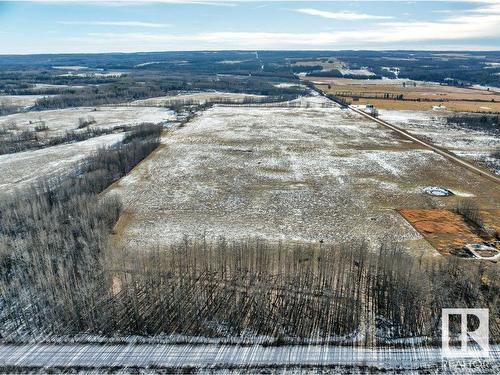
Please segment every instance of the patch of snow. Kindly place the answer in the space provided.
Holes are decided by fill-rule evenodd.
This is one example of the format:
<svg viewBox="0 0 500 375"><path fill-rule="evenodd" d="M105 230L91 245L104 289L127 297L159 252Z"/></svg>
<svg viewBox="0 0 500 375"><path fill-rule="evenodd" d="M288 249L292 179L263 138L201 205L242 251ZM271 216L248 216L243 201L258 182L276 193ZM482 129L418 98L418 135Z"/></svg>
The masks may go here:
<svg viewBox="0 0 500 375"><path fill-rule="evenodd" d="M306 88L308 87L302 84L292 83L279 83L277 84L272 85L277 88L291 88L295 87Z"/></svg>
<svg viewBox="0 0 500 375"><path fill-rule="evenodd" d="M205 233L207 240L221 236L233 239L256 237L272 241L283 240L343 242L359 236L365 237L369 227L370 246L375 246L387 233L387 227L394 228L389 235L398 241L420 240L421 236L397 213L386 208L402 202L425 203L425 197L415 188L422 183L422 171L430 167L461 177L447 160L430 151L411 149L389 130L350 111L343 110L325 97L301 97L295 101L258 106L216 106L204 111L183 127L162 138L165 146L132 171L122 182L115 184L109 192L121 196L126 211L135 217L119 236L124 245L144 251L158 245L176 243L186 234L196 236Z"/></svg>
<svg viewBox="0 0 500 375"><path fill-rule="evenodd" d="M61 70L86 70L91 68L84 66L83 66L52 66L52 69Z"/></svg>
<svg viewBox="0 0 500 375"><path fill-rule="evenodd" d="M231 65L238 64L244 62L244 60L221 60L223 61L219 61L216 63L222 64L226 64Z"/></svg>
<svg viewBox="0 0 500 375"><path fill-rule="evenodd" d="M146 62L134 65L136 66L134 67L141 67L151 65L160 64L163 62L159 61L154 61L150 62Z"/></svg>
<svg viewBox="0 0 500 375"><path fill-rule="evenodd" d="M368 70L368 68L357 69L337 68L337 69L343 76L347 75L366 76L375 76L376 74Z"/></svg>
<svg viewBox="0 0 500 375"><path fill-rule="evenodd" d="M122 72L107 72L103 73L99 72L77 73L76 73L71 72L59 75L59 77L70 77L91 78L117 78L122 77L126 75L126 73Z"/></svg>
<svg viewBox="0 0 500 375"><path fill-rule="evenodd" d="M422 189L425 193L430 195L437 196L449 196L454 194L449 190L445 188L442 187L438 187L432 186L430 187L426 187Z"/></svg>

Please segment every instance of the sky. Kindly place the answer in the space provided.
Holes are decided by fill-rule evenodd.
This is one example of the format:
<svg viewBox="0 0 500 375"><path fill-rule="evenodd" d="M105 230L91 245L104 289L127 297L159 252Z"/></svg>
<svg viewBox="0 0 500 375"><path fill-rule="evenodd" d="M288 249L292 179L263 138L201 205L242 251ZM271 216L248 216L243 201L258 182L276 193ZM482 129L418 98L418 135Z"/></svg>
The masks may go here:
<svg viewBox="0 0 500 375"><path fill-rule="evenodd" d="M0 54L175 51L202 50L252 50L261 49L290 50L332 50L353 49L386 50L390 49L431 50L500 50L500 0L482 1L300 1L152 0L77 1L69 0L0 1Z"/></svg>

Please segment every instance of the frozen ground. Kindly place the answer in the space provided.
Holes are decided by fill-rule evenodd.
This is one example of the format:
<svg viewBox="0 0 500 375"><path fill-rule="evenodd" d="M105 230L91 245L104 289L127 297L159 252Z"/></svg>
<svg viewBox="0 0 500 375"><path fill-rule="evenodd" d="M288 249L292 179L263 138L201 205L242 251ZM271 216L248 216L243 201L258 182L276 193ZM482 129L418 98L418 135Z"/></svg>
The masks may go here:
<svg viewBox="0 0 500 375"><path fill-rule="evenodd" d="M492 158L491 154L500 149L500 139L494 135L489 133L477 130L454 127L446 124L446 117L450 114L445 112L429 111L389 110L379 109L379 116L380 118L409 131L414 134L423 138L429 139L434 144L445 148L471 161L479 162L486 165L497 173L500 173L500 160Z"/></svg>
<svg viewBox="0 0 500 375"><path fill-rule="evenodd" d="M52 95L0 95L0 103L4 103L15 106L24 107L28 107L34 105L37 100L41 98L49 96L54 96Z"/></svg>
<svg viewBox="0 0 500 375"><path fill-rule="evenodd" d="M354 69L338 68L338 69L343 76L347 75L366 76L373 76L376 74L366 69Z"/></svg>
<svg viewBox="0 0 500 375"><path fill-rule="evenodd" d="M165 106L183 104L203 104L212 100L222 99L229 102L236 103L242 103L245 99L256 98L266 98L262 95L258 95L234 93L216 92L201 92L199 93L183 94L150 98L142 100L133 101L130 105L137 106Z"/></svg>
<svg viewBox="0 0 500 375"><path fill-rule="evenodd" d="M230 240L251 237L288 241L317 241L338 242L365 239L374 244L392 239L403 242L409 247L428 254L435 254L429 244L393 209L404 207L427 207L441 204L439 199L422 193L423 186L442 186L472 194L489 206L497 204L490 191L499 188L437 155L399 138L390 131L349 111L340 109L322 97L301 100L302 107L267 106L263 107L231 107L217 106L208 110L182 128L164 136L163 146L110 189L110 193L117 193L123 197L125 211L117 226L116 243L142 249L180 241L184 235L205 235L209 238L224 236Z"/></svg>
<svg viewBox="0 0 500 375"><path fill-rule="evenodd" d="M0 128L5 127L14 122L20 131L28 129L32 129L43 121L49 129L45 135L58 135L68 130L73 130L77 129L80 118L86 119L93 118L96 122L88 126L91 128L111 128L122 125L134 125L146 122L155 123L160 123L175 119L175 115L172 111L162 108L138 107L77 107L73 108L30 112L14 114L0 117Z"/></svg>
<svg viewBox="0 0 500 375"><path fill-rule="evenodd" d="M107 368L126 372L140 369L154 373L162 369L172 373L176 369L176 373L184 369L211 372L220 372L252 370L259 373L264 372L288 371L293 373L306 371L344 373L377 373L381 372L412 373L475 373L479 374L496 373L500 370L500 349L498 345L491 345L489 358L459 359L443 359L440 347L396 349L392 348L370 349L336 346L309 345L305 346L266 346L252 345L246 346L222 345L117 345L67 344L63 345L47 344L0 345L0 371L14 367L37 369L59 368L58 373L62 369L78 369L82 371L100 370L105 373Z"/></svg>
<svg viewBox="0 0 500 375"><path fill-rule="evenodd" d="M306 85L294 83L277 83L279 84L275 84L272 86L279 88L303 88L307 89L308 88Z"/></svg>
<svg viewBox="0 0 500 375"><path fill-rule="evenodd" d="M70 89L83 88L88 86L82 85L75 85L57 84L38 83L34 84L34 90L41 89L39 90L48 89L52 89L54 88L59 89L57 88L64 89ZM97 85L89 85L92 86L99 86Z"/></svg>
<svg viewBox="0 0 500 375"><path fill-rule="evenodd" d="M85 141L44 148L39 150L21 152L12 154L0 155L0 195L6 193L10 193L17 189L21 189L26 186L37 181L38 179L66 173L72 164L88 156L94 151L100 147L108 146L118 142L123 138L123 134L112 134L93 138Z"/></svg>

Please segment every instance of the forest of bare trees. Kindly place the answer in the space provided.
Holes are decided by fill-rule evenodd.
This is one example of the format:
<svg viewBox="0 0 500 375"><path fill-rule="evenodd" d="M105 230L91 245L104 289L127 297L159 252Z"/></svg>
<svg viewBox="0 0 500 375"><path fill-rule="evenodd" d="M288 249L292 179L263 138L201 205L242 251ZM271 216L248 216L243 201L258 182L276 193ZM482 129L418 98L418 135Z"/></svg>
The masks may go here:
<svg viewBox="0 0 500 375"><path fill-rule="evenodd" d="M190 75L182 78L166 78L161 80L151 77L140 77L141 83L129 77L121 78L118 82L96 86L89 86L74 90L67 90L56 95L40 98L31 109L36 110L56 109L81 106L96 106L108 104L126 103L131 101L168 95L175 95L189 90L191 92L202 91L215 92L215 91L263 95L271 98L247 99L254 101L275 101L289 100L305 94L307 90L300 86L283 88L277 87L267 80L259 77L247 77L243 80L238 78L226 77L215 79L211 77Z"/></svg>
<svg viewBox="0 0 500 375"><path fill-rule="evenodd" d="M2 330L26 329L30 332L57 332L56 326L62 322L72 321L75 329L86 329L82 321L74 319L82 314L97 296L106 291L100 289L102 272L101 258L107 246L108 235L118 217L121 207L120 201L113 197L99 199L97 195L114 181L123 176L135 165L158 146L162 126L146 124L138 127L126 135L122 144L100 150L74 167L74 174L45 180L25 191L19 191L13 196L4 196L0 201L0 284L1 324Z"/></svg>
<svg viewBox="0 0 500 375"><path fill-rule="evenodd" d="M18 106L13 105L10 100L3 98L0 97L0 116L3 116L11 114L17 112L19 108L18 107Z"/></svg>
<svg viewBox="0 0 500 375"><path fill-rule="evenodd" d="M254 342L257 337L265 337L263 342L272 345L314 342L365 345L382 345L402 337L424 337L427 343L436 343L439 337L441 308L448 306L481 306L490 308L490 315L495 317L499 309L498 269L479 263L465 263L451 257L425 261L409 256L395 246L389 244L372 253L363 242L336 246L296 244L291 245L252 240L229 242L222 238L214 243L196 239L146 253L136 249L111 249L106 244L106 236L118 213L119 205L115 200L98 203L85 204L85 211L95 216L87 236L76 243L65 243L65 247L36 250L21 258L4 257L3 264L10 263L12 279L2 278L2 294L5 304L3 337L14 339L21 328L26 337L41 335L48 337L86 333L126 337L130 335L153 337L172 335L188 340L195 337L216 338L223 341L238 338L244 342ZM70 231L90 224L69 222L62 226L68 231L64 236L75 238ZM491 321L492 340L499 340L498 322Z"/></svg>

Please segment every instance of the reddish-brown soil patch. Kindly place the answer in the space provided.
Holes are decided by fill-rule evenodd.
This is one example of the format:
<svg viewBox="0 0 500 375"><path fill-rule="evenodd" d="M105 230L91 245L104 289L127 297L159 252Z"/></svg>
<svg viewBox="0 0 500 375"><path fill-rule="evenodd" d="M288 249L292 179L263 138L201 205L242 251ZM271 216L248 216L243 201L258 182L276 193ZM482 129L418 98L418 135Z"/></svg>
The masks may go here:
<svg viewBox="0 0 500 375"><path fill-rule="evenodd" d="M445 209L400 209L399 212L419 233L423 235L425 239L443 255L450 255L450 250L463 247L464 245L472 243L480 243L484 241L476 234L475 234L461 216Z"/></svg>

